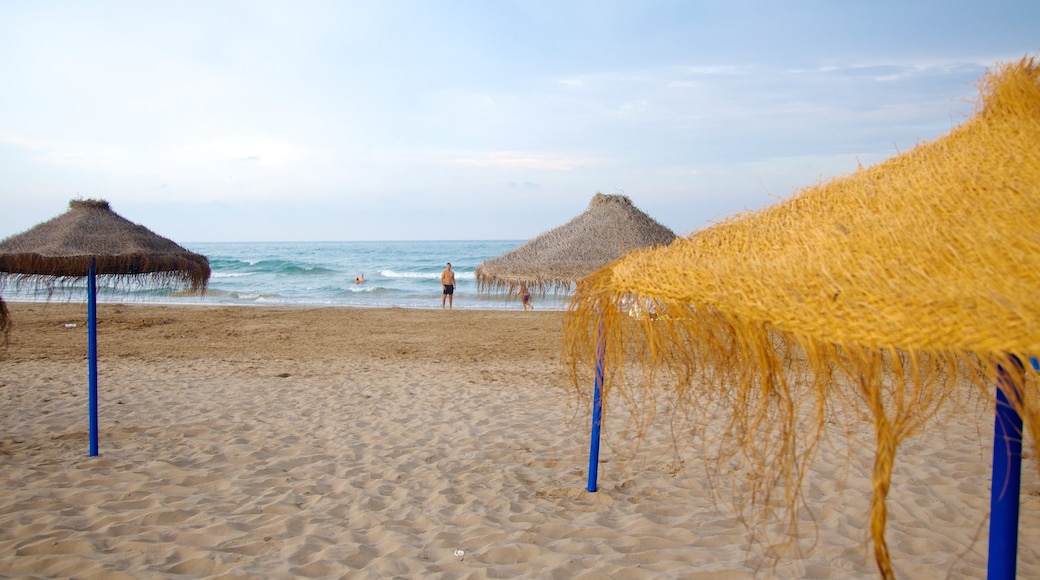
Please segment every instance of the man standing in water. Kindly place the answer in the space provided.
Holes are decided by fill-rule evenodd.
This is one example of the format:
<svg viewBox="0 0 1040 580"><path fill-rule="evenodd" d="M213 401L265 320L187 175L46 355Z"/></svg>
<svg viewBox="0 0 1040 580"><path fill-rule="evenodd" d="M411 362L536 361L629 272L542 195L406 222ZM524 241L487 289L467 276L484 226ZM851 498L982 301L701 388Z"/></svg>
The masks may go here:
<svg viewBox="0 0 1040 580"><path fill-rule="evenodd" d="M451 265L449 261L440 277L443 286L442 305L443 310L445 303L445 299L447 299L449 309L453 309L453 296L455 285L455 275L451 268Z"/></svg>

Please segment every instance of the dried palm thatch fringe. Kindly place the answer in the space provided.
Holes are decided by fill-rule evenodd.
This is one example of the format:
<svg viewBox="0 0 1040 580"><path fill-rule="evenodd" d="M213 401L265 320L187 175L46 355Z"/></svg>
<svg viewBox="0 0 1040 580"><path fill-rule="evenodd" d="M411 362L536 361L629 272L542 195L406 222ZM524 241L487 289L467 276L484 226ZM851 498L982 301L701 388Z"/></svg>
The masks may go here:
<svg viewBox="0 0 1040 580"><path fill-rule="evenodd" d="M209 263L205 257L188 251L170 240L155 234L143 226L131 222L113 212L104 200L72 200L68 211L21 234L0 241L0 287L6 284L60 284L64 281L86 277L91 259L96 261L96 273L100 276L111 276L113 280L128 279L153 287L187 287L194 291L204 291L210 275Z"/></svg>
<svg viewBox="0 0 1040 580"><path fill-rule="evenodd" d="M891 471L899 443L929 422L951 397L992 395L998 364L1040 353L1040 219L1040 67L1033 56L986 72L974 115L947 135L851 175L808 187L780 204L738 216L656 249L634 251L578 282L565 325L565 354L575 386L587 397L598 340L603 340L607 370L603 390L635 401L630 390L652 388L666 373L690 413L705 413L713 404L726 409L728 443L715 449L719 464L738 459L751 466L747 496L763 514L781 502L793 530L801 485L828 420L849 420L850 409L870 416L876 434L870 531L879 572L886 578L894 575L884 536ZM1040 439L1040 392L1035 371L1017 374L1018 396L1011 397L1035 443ZM624 358L637 363L626 378Z"/></svg>
<svg viewBox="0 0 1040 580"><path fill-rule="evenodd" d="M627 196L596 193L585 212L563 225L543 233L502 256L486 261L477 267L475 274L479 291L488 292L505 290L512 295L523 283L531 290L542 293L569 289L576 281L634 249L666 244L676 238L674 233L635 207Z"/></svg>
<svg viewBox="0 0 1040 580"><path fill-rule="evenodd" d="M1 296L0 299L0 333L3 337L3 343L6 347L8 343L10 330L11 326L9 312L5 302Z"/></svg>

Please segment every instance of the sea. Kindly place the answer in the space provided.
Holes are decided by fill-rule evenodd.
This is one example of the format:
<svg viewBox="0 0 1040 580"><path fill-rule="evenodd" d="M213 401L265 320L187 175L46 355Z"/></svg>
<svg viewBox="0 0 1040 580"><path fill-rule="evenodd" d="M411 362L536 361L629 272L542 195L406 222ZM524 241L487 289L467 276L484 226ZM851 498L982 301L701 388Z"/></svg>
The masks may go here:
<svg viewBox="0 0 1040 580"><path fill-rule="evenodd" d="M477 292L475 269L486 260L497 257L522 244L526 240L476 240L472 241L354 241L332 242L230 242L180 243L184 248L208 257L211 269L208 289L204 294L154 288L107 277L98 277L98 302L271 306L350 307L441 309L442 292L439 276L449 261L456 274L457 287L454 296L454 309L522 310L518 298L500 293ZM86 301L86 284L83 279L54 285L41 282L6 288L1 294L9 301ZM565 310L567 294L533 295L535 309ZM359 285L354 280L363 274L365 281Z"/></svg>

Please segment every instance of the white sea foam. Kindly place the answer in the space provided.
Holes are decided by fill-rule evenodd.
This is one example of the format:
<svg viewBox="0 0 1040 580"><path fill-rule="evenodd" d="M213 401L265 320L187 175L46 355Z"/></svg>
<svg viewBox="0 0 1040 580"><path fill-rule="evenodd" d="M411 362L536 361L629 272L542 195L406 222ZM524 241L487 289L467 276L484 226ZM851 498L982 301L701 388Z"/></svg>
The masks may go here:
<svg viewBox="0 0 1040 580"><path fill-rule="evenodd" d="M428 279L439 279L440 272L398 272L391 270L382 270L378 273L385 278L405 278Z"/></svg>

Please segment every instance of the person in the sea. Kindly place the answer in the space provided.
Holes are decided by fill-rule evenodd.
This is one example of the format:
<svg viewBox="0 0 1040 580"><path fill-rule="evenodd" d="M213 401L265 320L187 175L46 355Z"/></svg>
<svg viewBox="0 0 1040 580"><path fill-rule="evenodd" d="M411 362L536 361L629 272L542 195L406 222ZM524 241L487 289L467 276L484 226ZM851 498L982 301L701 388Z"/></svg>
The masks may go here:
<svg viewBox="0 0 1040 580"><path fill-rule="evenodd" d="M362 273L361 272L360 276L356 277L354 283L358 285L366 281L364 274Z"/></svg>
<svg viewBox="0 0 1040 580"><path fill-rule="evenodd" d="M440 279L443 287L442 302L442 310L444 307L447 298L448 308L453 310L453 295L455 287L455 274L452 270L451 262L448 262L445 269L441 274Z"/></svg>
<svg viewBox="0 0 1040 580"><path fill-rule="evenodd" d="M533 305L531 303L531 296L525 284L526 283L521 282L519 287L518 294L520 296L524 312L529 309L533 309Z"/></svg>

